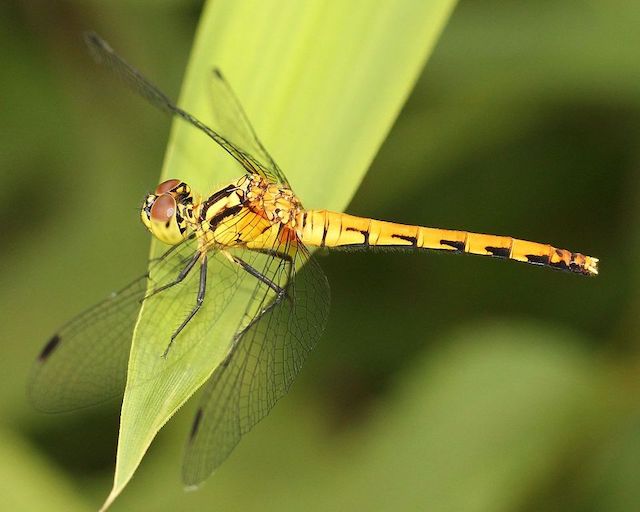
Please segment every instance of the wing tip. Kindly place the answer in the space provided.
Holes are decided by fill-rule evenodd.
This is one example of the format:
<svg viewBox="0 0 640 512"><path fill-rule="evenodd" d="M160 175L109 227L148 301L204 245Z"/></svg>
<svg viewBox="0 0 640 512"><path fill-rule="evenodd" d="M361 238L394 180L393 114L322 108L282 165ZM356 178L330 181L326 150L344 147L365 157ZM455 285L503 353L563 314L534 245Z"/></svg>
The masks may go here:
<svg viewBox="0 0 640 512"><path fill-rule="evenodd" d="M112 47L93 30L83 32L82 36L85 43L88 48L89 52L94 60L99 63L102 63L104 59L102 53L113 53Z"/></svg>

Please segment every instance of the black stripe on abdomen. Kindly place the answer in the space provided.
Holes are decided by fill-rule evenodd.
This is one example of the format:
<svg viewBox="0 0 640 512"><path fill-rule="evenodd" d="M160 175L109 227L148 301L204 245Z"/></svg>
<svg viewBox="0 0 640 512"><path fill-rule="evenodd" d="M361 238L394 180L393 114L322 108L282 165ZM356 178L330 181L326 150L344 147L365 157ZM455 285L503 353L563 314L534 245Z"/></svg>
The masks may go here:
<svg viewBox="0 0 640 512"><path fill-rule="evenodd" d="M509 248L496 247L490 246L486 246L485 249L488 252L492 254L490 255L494 257L505 258L509 258L511 252Z"/></svg>
<svg viewBox="0 0 640 512"><path fill-rule="evenodd" d="M440 242L441 245L445 245L451 247L457 251L460 252L464 252L465 248L465 242L460 241L456 241L441 239Z"/></svg>

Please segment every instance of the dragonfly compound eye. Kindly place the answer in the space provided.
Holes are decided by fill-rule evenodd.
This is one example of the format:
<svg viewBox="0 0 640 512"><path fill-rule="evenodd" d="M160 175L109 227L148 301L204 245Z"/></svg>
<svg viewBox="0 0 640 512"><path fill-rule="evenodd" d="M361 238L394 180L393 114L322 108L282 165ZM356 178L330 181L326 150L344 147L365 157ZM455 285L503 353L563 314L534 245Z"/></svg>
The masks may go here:
<svg viewBox="0 0 640 512"><path fill-rule="evenodd" d="M185 237L186 229L183 219L178 210L175 198L169 193L165 193L156 197L150 208L148 220L149 224L149 228L153 235L161 241L170 245L175 245L183 241ZM144 223L145 213L143 208L142 218Z"/></svg>
<svg viewBox="0 0 640 512"><path fill-rule="evenodd" d="M175 189L179 185L181 184L181 181L177 179L171 179L161 183L156 187L155 194L160 195L167 193Z"/></svg>

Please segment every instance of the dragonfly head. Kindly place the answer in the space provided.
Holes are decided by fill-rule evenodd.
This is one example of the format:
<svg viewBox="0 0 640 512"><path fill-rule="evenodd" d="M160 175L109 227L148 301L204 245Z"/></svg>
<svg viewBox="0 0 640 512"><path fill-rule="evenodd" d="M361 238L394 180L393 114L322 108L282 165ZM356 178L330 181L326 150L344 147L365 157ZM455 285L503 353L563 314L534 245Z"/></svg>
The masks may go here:
<svg viewBox="0 0 640 512"><path fill-rule="evenodd" d="M176 179L172 179L159 184L153 193L147 195L142 205L141 212L142 221L152 234L161 241L170 245L177 245L189 236L189 228L194 215L193 208L193 197L190 187L182 181Z"/></svg>

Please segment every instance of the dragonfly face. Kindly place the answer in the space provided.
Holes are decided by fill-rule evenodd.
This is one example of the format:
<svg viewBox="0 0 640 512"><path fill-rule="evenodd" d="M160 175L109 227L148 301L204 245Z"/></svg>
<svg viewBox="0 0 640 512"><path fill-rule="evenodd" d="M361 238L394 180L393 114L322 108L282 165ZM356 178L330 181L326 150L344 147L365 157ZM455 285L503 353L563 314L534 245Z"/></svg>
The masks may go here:
<svg viewBox="0 0 640 512"><path fill-rule="evenodd" d="M176 178L160 183L152 194L147 195L141 209L141 218L143 223L156 238L169 245L177 245L186 239L190 233L191 222L195 216L194 209L194 199L190 187Z"/></svg>

